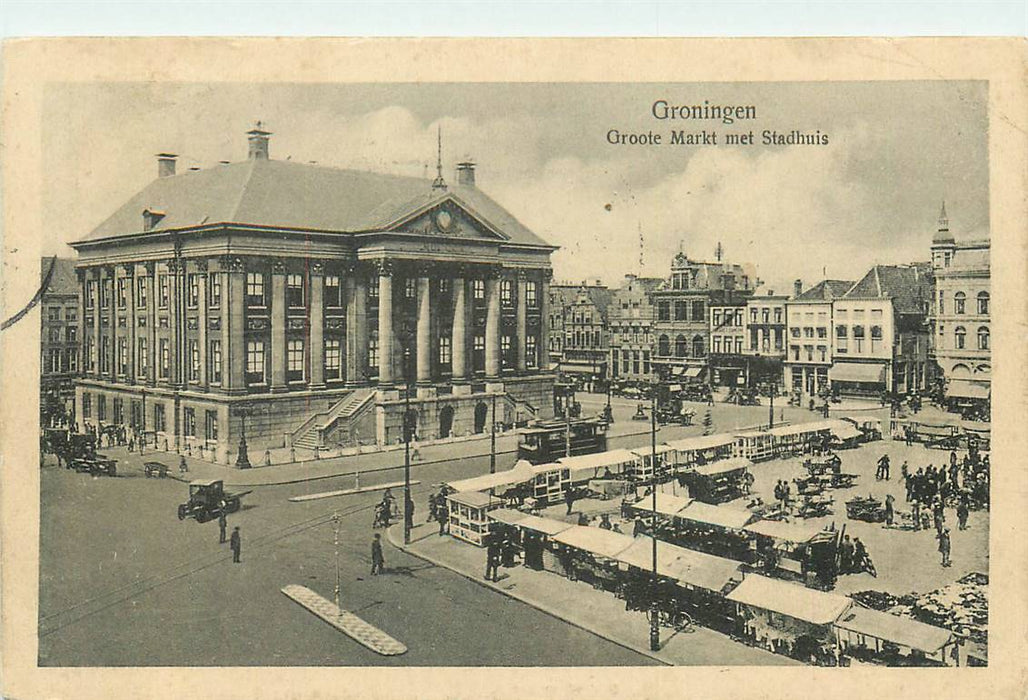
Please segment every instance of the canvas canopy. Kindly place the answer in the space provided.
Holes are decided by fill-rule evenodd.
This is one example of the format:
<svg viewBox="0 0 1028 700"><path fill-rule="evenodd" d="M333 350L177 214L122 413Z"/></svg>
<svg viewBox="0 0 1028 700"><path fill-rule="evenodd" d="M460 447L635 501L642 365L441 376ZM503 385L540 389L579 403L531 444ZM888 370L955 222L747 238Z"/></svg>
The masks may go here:
<svg viewBox="0 0 1028 700"><path fill-rule="evenodd" d="M567 469L572 473L609 467L613 468L622 465L636 462L636 455L626 449L616 449L610 451L560 458L557 462L560 466Z"/></svg>
<svg viewBox="0 0 1028 700"><path fill-rule="evenodd" d="M658 491L656 495L656 512L663 515L674 516L692 503L691 499L679 497ZM653 494L643 497L633 504L633 508L643 511L653 511Z"/></svg>
<svg viewBox="0 0 1028 700"><path fill-rule="evenodd" d="M952 632L908 618L857 606L854 606L834 624L837 628L891 642L932 655L951 642L953 638Z"/></svg>
<svg viewBox="0 0 1028 700"><path fill-rule="evenodd" d="M530 463L521 459L512 469L492 474L485 474L467 479L451 482L447 485L458 492L477 491L487 491L491 489L499 489L530 481L534 478L535 473Z"/></svg>
<svg viewBox="0 0 1028 700"><path fill-rule="evenodd" d="M473 508L481 508L493 503L498 506L502 503L498 500L491 497L486 493L475 491L469 491L467 492L461 492L450 494L447 498L453 502L469 506Z"/></svg>
<svg viewBox="0 0 1028 700"><path fill-rule="evenodd" d="M628 548L634 541L631 536L596 527L580 526L576 525L555 535L553 539L561 543L605 558L614 559L616 555Z"/></svg>
<svg viewBox="0 0 1028 700"><path fill-rule="evenodd" d="M880 364L867 364L843 362L837 362L829 369L829 376L832 381L867 383L884 383L885 366Z"/></svg>
<svg viewBox="0 0 1028 700"><path fill-rule="evenodd" d="M713 435L692 437L674 441L670 441L666 444L680 453L692 451L701 451L731 445L734 441L734 436L726 433Z"/></svg>
<svg viewBox="0 0 1028 700"><path fill-rule="evenodd" d="M698 474L709 476L713 476L743 469L747 469L753 466L752 462L746 458L738 457L725 460L721 460L704 465L697 466L693 471Z"/></svg>
<svg viewBox="0 0 1028 700"><path fill-rule="evenodd" d="M700 367L687 367L683 376L691 378L699 377L704 370L704 368Z"/></svg>
<svg viewBox="0 0 1028 700"><path fill-rule="evenodd" d="M803 522L786 523L781 521L760 520L744 527L746 531L765 536L778 540L795 543L808 543L823 532L823 528Z"/></svg>
<svg viewBox="0 0 1028 700"><path fill-rule="evenodd" d="M716 592L721 591L728 582L740 576L741 564L735 561L699 552L664 542L657 541L657 571L660 575L688 585ZM646 571L653 570L652 551L653 540L649 537L641 537L635 539L632 545L617 556L617 560L624 563Z"/></svg>
<svg viewBox="0 0 1028 700"><path fill-rule="evenodd" d="M690 505L677 513L676 517L686 520L731 529L741 530L755 517L748 511L728 507L711 505L694 500Z"/></svg>
<svg viewBox="0 0 1028 700"><path fill-rule="evenodd" d="M557 520L535 516L528 514L522 514L523 518L512 524L519 528L531 530L552 536L576 526L569 523Z"/></svg>
<svg viewBox="0 0 1028 700"><path fill-rule="evenodd" d="M503 508L499 508L489 512L489 518L498 522L509 525L516 525L526 518L527 514L515 510Z"/></svg>
<svg viewBox="0 0 1028 700"><path fill-rule="evenodd" d="M955 379L950 381L946 391L946 396L953 398L966 398L984 400L988 400L990 393L990 389L988 385L983 383L966 380Z"/></svg>
<svg viewBox="0 0 1028 700"><path fill-rule="evenodd" d="M734 602L768 611L774 612L816 625L830 625L852 606L851 599L839 595L818 591L794 584L758 575L749 575L726 597Z"/></svg>

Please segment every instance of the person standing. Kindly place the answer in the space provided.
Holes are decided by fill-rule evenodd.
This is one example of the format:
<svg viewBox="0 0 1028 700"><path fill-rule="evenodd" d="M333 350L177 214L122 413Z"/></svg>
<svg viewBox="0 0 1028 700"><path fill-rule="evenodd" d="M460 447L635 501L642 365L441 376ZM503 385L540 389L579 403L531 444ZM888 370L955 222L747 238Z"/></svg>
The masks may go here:
<svg viewBox="0 0 1028 700"><path fill-rule="evenodd" d="M941 533L944 528L945 517L944 514L944 507L941 498L937 498L934 502L932 512L934 521L934 525L937 533Z"/></svg>
<svg viewBox="0 0 1028 700"><path fill-rule="evenodd" d="M840 562L839 573L844 575L851 573L853 565L854 550L854 546L850 539L850 535L845 535L842 543L840 547Z"/></svg>
<svg viewBox="0 0 1028 700"><path fill-rule="evenodd" d="M938 548L941 555L941 565L948 568L951 564L950 556L951 552L951 544L949 528L943 528L937 536L939 543Z"/></svg>
<svg viewBox="0 0 1028 700"><path fill-rule="evenodd" d="M886 526L890 527L893 525L894 517L894 508L893 503L895 499L892 494L887 494L885 501L885 520Z"/></svg>
<svg viewBox="0 0 1028 700"><path fill-rule="evenodd" d="M375 533L372 543L371 549L372 565L370 574L373 576L382 573L384 568L384 558L381 543L381 537L380 533Z"/></svg>
<svg viewBox="0 0 1028 700"><path fill-rule="evenodd" d="M487 550L487 564L485 574L485 580L498 581L498 569L500 558L500 548L498 540L495 536L490 536L488 541Z"/></svg>
<svg viewBox="0 0 1028 700"><path fill-rule="evenodd" d="M967 529L967 521L969 513L968 499L966 493L962 493L956 510L956 514L958 519L958 528L962 531Z"/></svg>
<svg viewBox="0 0 1028 700"><path fill-rule="evenodd" d="M235 526L230 538L230 547L232 551L233 563L240 563L241 547L241 538L239 526Z"/></svg>
<svg viewBox="0 0 1028 700"><path fill-rule="evenodd" d="M449 514L445 499L441 494L437 501L435 516L439 526L439 535L441 536L445 534L449 518Z"/></svg>
<svg viewBox="0 0 1028 700"><path fill-rule="evenodd" d="M572 511L573 504L575 500L575 496L574 489L569 485L565 493L566 509L566 515L570 515Z"/></svg>
<svg viewBox="0 0 1028 700"><path fill-rule="evenodd" d="M224 544L226 541L227 519L225 512L222 509L219 515L218 519L219 529L219 544Z"/></svg>

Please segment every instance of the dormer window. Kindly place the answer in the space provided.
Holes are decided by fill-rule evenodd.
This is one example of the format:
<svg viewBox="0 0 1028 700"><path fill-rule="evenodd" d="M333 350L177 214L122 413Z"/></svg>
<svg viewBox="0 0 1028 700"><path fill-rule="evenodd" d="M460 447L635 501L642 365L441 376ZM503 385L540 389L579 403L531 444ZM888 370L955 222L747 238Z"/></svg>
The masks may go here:
<svg viewBox="0 0 1028 700"><path fill-rule="evenodd" d="M152 231L157 225L165 216L165 212L156 210L146 209L143 213L143 231Z"/></svg>

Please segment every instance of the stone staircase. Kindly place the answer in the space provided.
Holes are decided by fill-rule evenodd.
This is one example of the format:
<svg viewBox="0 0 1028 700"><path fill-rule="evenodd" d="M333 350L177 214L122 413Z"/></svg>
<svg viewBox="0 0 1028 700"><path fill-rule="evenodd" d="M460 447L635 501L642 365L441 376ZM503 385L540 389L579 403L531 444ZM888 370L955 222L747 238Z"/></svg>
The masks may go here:
<svg viewBox="0 0 1028 700"><path fill-rule="evenodd" d="M342 431L349 434L349 423L357 417L372 404L375 394L375 389L356 389L330 407L328 411L313 414L292 433L292 446L311 450L324 447L324 436L334 431Z"/></svg>

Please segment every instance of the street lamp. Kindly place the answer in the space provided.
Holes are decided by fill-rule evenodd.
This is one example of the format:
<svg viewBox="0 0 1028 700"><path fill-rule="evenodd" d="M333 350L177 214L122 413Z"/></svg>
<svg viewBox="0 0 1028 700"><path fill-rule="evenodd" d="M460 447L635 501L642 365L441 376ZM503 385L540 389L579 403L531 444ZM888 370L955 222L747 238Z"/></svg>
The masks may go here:
<svg viewBox="0 0 1028 700"><path fill-rule="evenodd" d="M335 562L335 576L334 599L337 611L341 616L342 609L340 603L340 576L339 553L340 514L337 510L332 517L334 536Z"/></svg>
<svg viewBox="0 0 1028 700"><path fill-rule="evenodd" d="M410 331L406 327L401 333L402 354L403 360L404 390L403 435L404 445L404 544L410 544L412 519L413 515L409 510L412 504L410 492L411 482L410 474L411 464L410 448L411 432L410 397L411 388L410 365L411 354L410 345Z"/></svg>
<svg viewBox="0 0 1028 700"><path fill-rule="evenodd" d="M240 469L248 469L252 466L249 460L247 450L247 445L245 433L245 423L247 415L247 409L243 406L239 411L241 422L241 430L240 439L236 463L236 467Z"/></svg>

